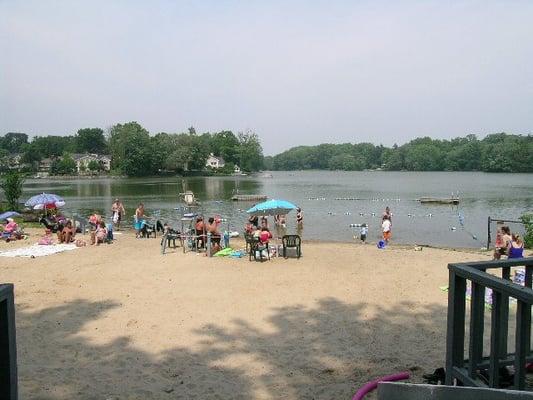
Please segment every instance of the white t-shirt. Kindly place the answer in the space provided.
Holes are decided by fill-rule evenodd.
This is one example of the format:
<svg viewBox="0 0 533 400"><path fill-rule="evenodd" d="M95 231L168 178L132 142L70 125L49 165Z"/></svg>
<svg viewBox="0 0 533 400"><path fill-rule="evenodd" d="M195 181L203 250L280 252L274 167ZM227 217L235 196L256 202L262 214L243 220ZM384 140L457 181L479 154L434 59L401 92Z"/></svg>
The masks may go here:
<svg viewBox="0 0 533 400"><path fill-rule="evenodd" d="M389 232L391 227L391 223L390 220L386 219L382 221L382 228L383 232Z"/></svg>

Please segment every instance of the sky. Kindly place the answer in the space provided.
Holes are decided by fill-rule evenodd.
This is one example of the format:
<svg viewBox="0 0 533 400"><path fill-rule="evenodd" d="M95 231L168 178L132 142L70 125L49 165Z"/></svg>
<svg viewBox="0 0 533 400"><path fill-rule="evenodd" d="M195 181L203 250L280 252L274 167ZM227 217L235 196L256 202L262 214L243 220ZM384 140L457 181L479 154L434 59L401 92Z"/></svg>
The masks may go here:
<svg viewBox="0 0 533 400"><path fill-rule="evenodd" d="M416 137L450 138L473 133L481 137L496 132L531 134L533 130L533 1L200 1L0 1L0 134L19 131L34 135L69 135L84 127L109 128L112 124L137 121L151 132L183 132L193 125L197 132L255 131L261 138L265 154L274 154L294 146L324 143L367 142L388 145L404 143Z"/></svg>

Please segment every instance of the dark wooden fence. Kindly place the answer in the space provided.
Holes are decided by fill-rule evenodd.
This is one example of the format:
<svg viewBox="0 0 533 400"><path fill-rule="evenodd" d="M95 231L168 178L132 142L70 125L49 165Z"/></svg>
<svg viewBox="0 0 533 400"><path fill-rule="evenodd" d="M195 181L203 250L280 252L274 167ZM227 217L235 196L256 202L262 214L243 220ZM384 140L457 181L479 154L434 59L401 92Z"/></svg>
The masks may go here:
<svg viewBox="0 0 533 400"><path fill-rule="evenodd" d="M496 261L449 264L449 286L446 361L446 385L452 385L456 380L467 386L472 386L496 388L501 387L499 380L501 367L513 365L515 374L513 389L524 390L525 384L526 363L533 361L531 350L531 309L533 302L532 278L533 266L533 257L528 258ZM483 357L485 302L485 291L487 287L493 290L490 331L487 336L490 340L490 352L488 356ZM508 353L508 329L510 298L516 299L515 352ZM471 291L468 348L468 358L465 358L466 296L467 281L471 281ZM525 287L510 281L510 271L513 266L525 266ZM488 269L498 273L498 276L487 273Z"/></svg>
<svg viewBox="0 0 533 400"><path fill-rule="evenodd" d="M12 284L0 284L0 399L15 400L18 398L17 384L17 363L16 359L15 322L14 293Z"/></svg>

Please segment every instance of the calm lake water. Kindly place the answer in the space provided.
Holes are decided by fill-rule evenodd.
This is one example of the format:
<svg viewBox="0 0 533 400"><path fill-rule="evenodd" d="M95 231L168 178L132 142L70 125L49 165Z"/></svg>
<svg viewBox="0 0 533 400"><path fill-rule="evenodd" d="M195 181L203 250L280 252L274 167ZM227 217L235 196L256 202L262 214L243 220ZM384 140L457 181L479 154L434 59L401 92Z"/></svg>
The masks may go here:
<svg viewBox="0 0 533 400"><path fill-rule="evenodd" d="M241 231L247 218L245 210L254 204L230 201L232 195L236 190L241 194L264 194L271 198L290 200L303 208L305 220L303 236L309 239L340 241L354 241L350 224L369 223L369 241L376 241L380 234L381 213L388 204L393 214L393 241L397 243L422 244L461 247L480 247L486 244L488 216L515 220L524 212L533 210L533 174L492 174L464 172L357 172L301 171L296 172L272 172L273 178L246 177L142 178L118 179L30 180L25 183L25 195L29 196L40 192L51 192L63 196L66 202L64 209L67 214L88 215L95 211L109 216L112 200L117 196L124 202L128 216L132 215L138 202L144 202L148 215L157 216L179 228L178 221L184 211L174 209L184 205L179 202L179 193L191 189L202 203L197 210L207 216L218 215L228 219L231 229ZM459 193L461 200L459 206L419 204L416 199L422 197L450 197L452 193ZM295 231L295 215L293 211L288 217L288 233ZM335 200L339 198L356 198L359 200ZM520 230L520 226L511 224L511 229ZM463 227L459 221L463 215Z"/></svg>

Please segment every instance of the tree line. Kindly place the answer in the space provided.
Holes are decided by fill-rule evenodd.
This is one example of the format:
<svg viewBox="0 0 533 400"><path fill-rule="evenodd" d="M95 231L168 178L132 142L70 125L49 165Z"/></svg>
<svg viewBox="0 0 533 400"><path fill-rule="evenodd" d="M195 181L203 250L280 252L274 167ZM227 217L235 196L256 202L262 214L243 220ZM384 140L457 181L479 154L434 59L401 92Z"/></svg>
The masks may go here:
<svg viewBox="0 0 533 400"><path fill-rule="evenodd" d="M19 154L20 163L27 172L37 171L42 160L49 158L53 160L50 169L52 174L65 174L76 171L76 166L71 154L78 153L107 154L112 157L112 169L114 173L132 176L144 176L167 172L181 172L205 169L207 159L211 153L224 159L226 165L218 172L232 173L236 164L244 171L259 171L263 166L263 151L258 135L252 132L247 132L235 134L231 131L197 134L194 128L190 127L186 133L158 133L153 136L137 122L113 125L105 134L101 128L86 128L78 130L75 135L65 136L36 136L30 141L27 134L10 132L0 137L0 171L9 169L8 160L10 155ZM94 163L93 168L97 171L98 165Z"/></svg>
<svg viewBox="0 0 533 400"><path fill-rule="evenodd" d="M276 170L301 170L312 169L335 170L350 170L381 169L396 171L473 171L496 172L533 172L533 135L513 135L504 133L490 134L481 140L474 135L447 140L434 139L427 137L415 139L401 146L395 144L391 148L369 143L322 144L315 146L297 146L272 157L265 157L265 169Z"/></svg>

